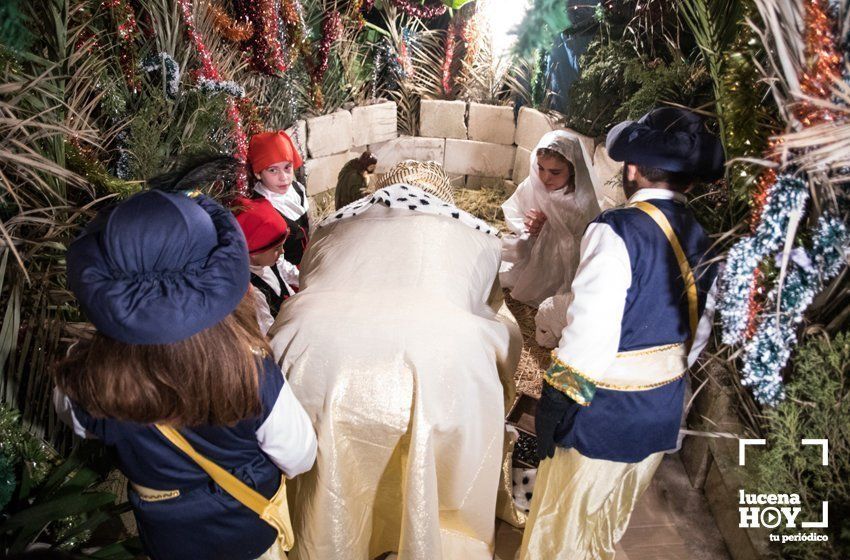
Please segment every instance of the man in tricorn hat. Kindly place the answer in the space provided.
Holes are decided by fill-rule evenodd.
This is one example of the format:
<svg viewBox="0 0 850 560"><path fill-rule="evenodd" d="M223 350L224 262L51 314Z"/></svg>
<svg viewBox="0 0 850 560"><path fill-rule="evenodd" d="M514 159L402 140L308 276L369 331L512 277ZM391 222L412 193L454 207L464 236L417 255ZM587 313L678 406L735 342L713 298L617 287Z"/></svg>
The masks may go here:
<svg viewBox="0 0 850 560"><path fill-rule="evenodd" d="M628 205L605 212L589 225L582 239L580 262L572 286L573 299L567 310L567 321L550 369L546 372L536 420L541 461L521 550L522 560L612 559L636 502L649 483L665 452L676 448L687 382L685 375L706 344L712 321L715 268L710 262L710 240L687 206L686 194L697 182L719 178L723 171L723 151L719 140L705 130L702 120L692 112L672 107L653 110L638 121L621 122L608 133L606 147L612 159L624 162L623 181Z"/></svg>

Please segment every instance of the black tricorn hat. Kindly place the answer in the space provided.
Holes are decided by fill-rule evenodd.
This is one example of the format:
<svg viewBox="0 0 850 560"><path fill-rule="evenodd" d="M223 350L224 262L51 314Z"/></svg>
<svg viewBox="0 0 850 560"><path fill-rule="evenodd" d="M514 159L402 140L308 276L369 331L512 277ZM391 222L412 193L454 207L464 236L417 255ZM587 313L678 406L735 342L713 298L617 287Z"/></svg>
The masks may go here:
<svg viewBox="0 0 850 560"><path fill-rule="evenodd" d="M631 163L677 172L685 173L710 181L716 180L722 177L724 172L724 154L722 145L718 137L705 129L702 119L692 111L670 107L663 107L649 112L637 121L625 121L612 128L607 135L606 146L609 155L613 160Z"/></svg>

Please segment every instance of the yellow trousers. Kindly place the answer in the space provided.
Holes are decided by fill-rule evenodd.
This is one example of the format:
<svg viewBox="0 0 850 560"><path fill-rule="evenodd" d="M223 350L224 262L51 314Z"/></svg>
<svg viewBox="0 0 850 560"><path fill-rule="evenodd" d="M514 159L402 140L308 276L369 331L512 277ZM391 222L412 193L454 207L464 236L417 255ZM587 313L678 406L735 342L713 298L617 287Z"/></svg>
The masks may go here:
<svg viewBox="0 0 850 560"><path fill-rule="evenodd" d="M542 461L538 471L520 553L520 560L613 560L615 544L622 538L636 503L649 484L663 457L664 453L656 453L637 463L624 463L586 458L575 450L558 447L553 458Z"/></svg>

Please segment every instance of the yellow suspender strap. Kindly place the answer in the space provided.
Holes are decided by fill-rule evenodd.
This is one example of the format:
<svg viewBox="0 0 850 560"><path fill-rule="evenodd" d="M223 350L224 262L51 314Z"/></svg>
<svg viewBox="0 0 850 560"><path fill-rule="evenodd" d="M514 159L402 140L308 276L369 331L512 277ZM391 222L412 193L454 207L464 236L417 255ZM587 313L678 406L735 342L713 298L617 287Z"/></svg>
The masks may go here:
<svg viewBox="0 0 850 560"><path fill-rule="evenodd" d="M696 282L686 255L673 229L665 215L655 206L649 202L641 201L630 205L641 210L650 216L662 230L667 238L673 250L679 265L682 277L684 281L687 293L689 316L690 332L691 332L688 344L688 350L693 343L698 324L698 303Z"/></svg>
<svg viewBox="0 0 850 560"><path fill-rule="evenodd" d="M156 424L156 428L172 443L198 464L213 480L217 484L235 499L262 517L270 501L230 473L197 452L185 438L185 437L172 427Z"/></svg>

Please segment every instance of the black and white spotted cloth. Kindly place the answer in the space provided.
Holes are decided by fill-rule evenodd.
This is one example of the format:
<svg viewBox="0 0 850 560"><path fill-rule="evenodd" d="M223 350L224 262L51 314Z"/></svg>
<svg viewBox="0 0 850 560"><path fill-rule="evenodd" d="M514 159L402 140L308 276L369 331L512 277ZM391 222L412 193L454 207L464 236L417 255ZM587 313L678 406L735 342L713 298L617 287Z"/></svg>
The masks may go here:
<svg viewBox="0 0 850 560"><path fill-rule="evenodd" d="M428 214L449 217L457 220L471 228L493 236L500 237L499 232L484 221L446 202L416 186L404 184L394 184L378 190L370 196L362 198L342 208L319 223L318 228L324 227L341 220L355 216L364 212L377 203L388 207L409 210Z"/></svg>

